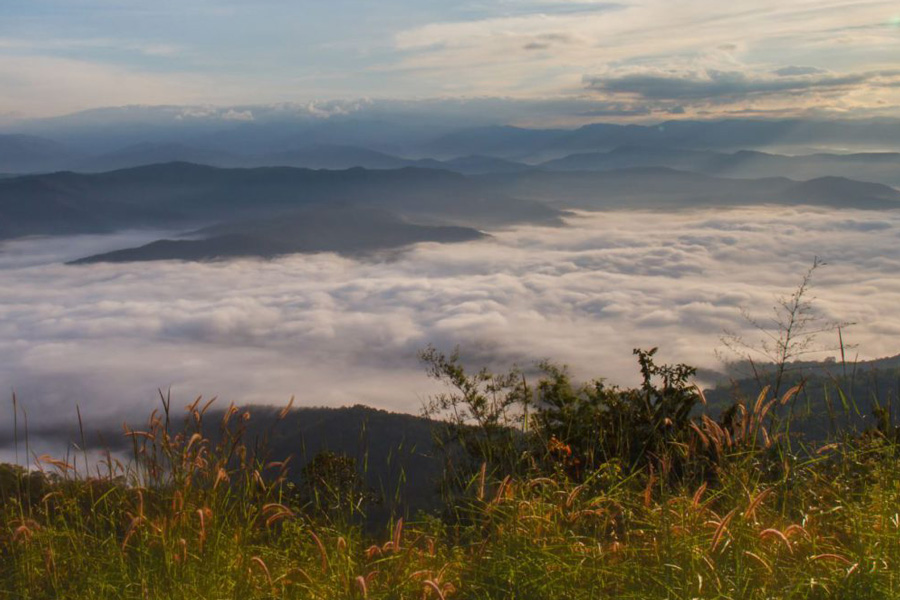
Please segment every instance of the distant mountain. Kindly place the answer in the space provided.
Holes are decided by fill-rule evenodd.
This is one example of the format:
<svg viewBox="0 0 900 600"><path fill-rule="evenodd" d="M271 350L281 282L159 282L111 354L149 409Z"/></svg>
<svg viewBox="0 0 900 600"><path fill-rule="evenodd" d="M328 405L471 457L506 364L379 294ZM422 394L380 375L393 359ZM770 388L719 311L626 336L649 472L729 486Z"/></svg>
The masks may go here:
<svg viewBox="0 0 900 600"><path fill-rule="evenodd" d="M818 154L787 156L746 150L730 153L679 148L662 148L638 146L623 146L610 151L575 154L542 163L539 167L546 170L572 171L585 170L609 170L636 167L663 167L734 178L785 177L802 180L834 175L900 187L900 153Z"/></svg>
<svg viewBox="0 0 900 600"><path fill-rule="evenodd" d="M833 359L819 362L811 361L798 361L787 363L780 394L803 381L803 389L788 406L774 408L773 412L781 418L793 414L792 430L814 439L822 439L843 431L854 430L860 431L876 426L875 409L887 407L892 421L896 422L900 397L900 355L873 360L843 363ZM732 366L730 379L720 381L716 387L704 391L709 411L715 415L727 410L739 398L754 401L764 386L770 386L770 395L775 383L775 364L741 362Z"/></svg>
<svg viewBox="0 0 900 600"><path fill-rule="evenodd" d="M637 125L595 122L576 128L533 129L511 126L509 122L540 122L519 103L475 99L470 101L435 101L413 102L371 101L219 107L203 106L133 106L95 109L71 115L14 122L15 132L62 141L81 152L98 155L140 143L175 143L229 154L263 156L311 146L358 146L395 156L444 160L462 156L485 155L534 163L576 153L608 151L621 146L723 151L758 150L796 154L824 151L900 152L900 119L827 120L798 118L768 119L675 120Z"/></svg>
<svg viewBox="0 0 900 600"><path fill-rule="evenodd" d="M445 171L410 168L395 170L368 170L356 168L343 171L312 170L291 168L223 169L185 163L170 163L96 174L59 173L0 179L0 237L9 238L27 235L94 232L139 227L194 228L212 223L242 219L263 219L313 207L351 206L385 210L419 225L451 225L481 228L519 222L559 223L560 212L539 202L517 199L493 191L461 175Z"/></svg>
<svg viewBox="0 0 900 600"><path fill-rule="evenodd" d="M524 172L535 168L526 164L489 156L474 155L470 155L444 161L437 162L436 168L441 168L465 174L511 173ZM419 161L419 164L421 164L426 161Z"/></svg>
<svg viewBox="0 0 900 600"><path fill-rule="evenodd" d="M410 167L452 171L457 173L472 174L519 172L531 169L529 165L494 157L474 155L455 158L443 161L434 159L408 159L357 146L327 145L316 145L278 153L245 157L244 166L292 166L301 168L343 170L357 167L374 170L396 169Z"/></svg>
<svg viewBox="0 0 900 600"><path fill-rule="evenodd" d="M522 222L560 224L565 209L686 208L770 204L795 205L804 204L837 208L900 209L900 191L884 185L828 176L800 182L785 178L732 179L655 167L589 172L558 172L535 170L467 176L447 171L406 167L394 170L314 170L285 167L227 169L184 163L169 163L96 174L57 173L0 179L0 238L113 231L119 229L149 227L188 230L216 223L253 222L245 228L202 231L202 240L171 240L126 256L197 258L243 255L269 256L290 252L314 250L356 251L344 243L330 248L323 239L307 247L294 234L314 235L308 223L318 222L324 235L352 235L346 223L350 212L335 220L335 209L384 211L400 221L373 220L384 231L396 236L396 241L371 240L371 248L393 247L427 239L438 240L473 239L471 231L409 229L410 226L453 226L480 230ZM282 218L289 233L282 237L267 219ZM291 221L301 211L304 219ZM265 229L263 236L254 227Z"/></svg>
<svg viewBox="0 0 900 600"><path fill-rule="evenodd" d="M300 148L319 146L341 146L362 147L390 154L404 154L411 148L419 146L425 141L452 129L451 125L430 123L414 118L355 118L349 115L336 115L328 118L307 117L298 119L288 117L265 121L253 121L233 123L220 123L217 131L207 132L192 138L182 138L185 142L196 146L229 152L256 155L265 155L291 151Z"/></svg>
<svg viewBox="0 0 900 600"><path fill-rule="evenodd" d="M542 169L561 171L589 171L610 170L640 167L660 167L701 172L707 172L709 164L727 155L711 151L706 151L649 147L643 146L621 146L607 152L596 152L571 154L564 157L544 162L539 165Z"/></svg>
<svg viewBox="0 0 900 600"><path fill-rule="evenodd" d="M314 169L329 169L340 170L358 167L369 169L395 169L414 165L412 161L400 158L365 148L352 146L332 145L315 145L283 152L270 154L250 158L246 161L259 166L290 166Z"/></svg>
<svg viewBox="0 0 900 600"><path fill-rule="evenodd" d="M408 159L358 146L321 144L300 147L278 152L259 154L237 154L174 143L141 143L81 162L72 166L72 170L82 172L101 172L169 162L183 162L227 168L277 167L284 166L311 169L346 170L356 167L373 170L385 170L414 167L444 170L467 174L519 172L531 169L529 165L494 157L473 155L441 161L433 159Z"/></svg>
<svg viewBox="0 0 900 600"><path fill-rule="evenodd" d="M591 124L574 129L527 129L500 126L469 128L438 137L423 147L426 154L439 157L482 154L519 160L550 159L562 157L573 153L606 151L625 146L638 146L646 148L733 151L744 149L849 148L900 150L900 120L816 121L798 119L774 120L736 120L710 121L670 121L654 125L623 125L603 123Z"/></svg>
<svg viewBox="0 0 900 600"><path fill-rule="evenodd" d="M534 129L504 125L460 127L452 121L441 123L425 114L403 119L396 114L362 118L349 115L318 116L303 107L267 107L223 109L174 107L128 107L98 110L18 125L25 135L0 135L0 173L30 173L66 170L97 172L175 161L231 168L275 166L341 170L356 167L371 169L395 169L411 166L448 170L466 174L506 173L532 170L537 165L544 170L610 170L637 167L665 167L723 177L745 178L786 177L800 181L831 175L900 186L900 121L887 119L828 121L799 119L765 120L671 121L650 125L591 124L572 129Z"/></svg>
<svg viewBox="0 0 900 600"><path fill-rule="evenodd" d="M437 242L446 243L470 241L484 237L483 233L470 228L446 226L427 226L408 223L386 211L362 207L325 208L315 207L265 220L241 221L214 226L194 232L193 236L200 239L161 240L142 246L86 257L70 264L164 260L183 260L196 261L248 256L270 258L294 253L333 252L345 254L356 254L400 247L421 242Z"/></svg>
<svg viewBox="0 0 900 600"><path fill-rule="evenodd" d="M439 158L447 158L474 155L486 155L513 159L528 156L559 145L557 141L572 133L566 130L556 129L527 129L509 126L492 126L466 129L442 136L426 144L423 149L425 154Z"/></svg>
<svg viewBox="0 0 900 600"><path fill-rule="evenodd" d="M649 167L593 172L556 172L536 170L518 174L486 175L479 179L498 193L544 202L559 207L589 209L644 208L668 208L677 209L707 206L726 206L772 204L792 205L803 204L841 208L900 209L900 191L884 185L839 178L821 178L799 183L786 178L734 179L716 177L664 168Z"/></svg>
<svg viewBox="0 0 900 600"><path fill-rule="evenodd" d="M27 135L0 135L0 172L15 173L46 172L62 168L78 159L80 155L72 149L66 146L45 138Z"/></svg>
<svg viewBox="0 0 900 600"><path fill-rule="evenodd" d="M231 166L240 166L245 160L233 154L193 147L176 143L155 143L145 142L124 148L85 160L80 161L71 167L71 170L82 172L104 172L137 167L152 164L172 162L188 162L197 164L226 167Z"/></svg>
<svg viewBox="0 0 900 600"><path fill-rule="evenodd" d="M259 144L249 143L245 146L238 143L231 144L232 150L224 150L228 143L204 145L202 140L189 143L174 141L144 141L97 154L79 152L49 139L24 135L0 135L0 174L44 173L63 170L78 172L97 173L171 162L182 162L226 168L244 168L280 166L314 169L344 170L356 167L382 170L415 167L446 170L467 174L479 174L493 172L512 172L528 170L530 166L490 156L472 155L445 160L404 158L362 146L342 144L310 144L306 138L297 139L297 145L274 151L267 146L281 147L291 143L284 140L271 144L264 142L275 134L266 128L255 127L250 131L264 138ZM233 131L228 136L241 136Z"/></svg>
<svg viewBox="0 0 900 600"><path fill-rule="evenodd" d="M91 187L83 182L91 177L64 172L48 175L15 177L0 179L0 240L33 235L59 235L85 233L107 233L130 227L149 226L160 226L178 221L177 215L151 205L136 206L123 203L111 197L102 197L91 193Z"/></svg>
<svg viewBox="0 0 900 600"><path fill-rule="evenodd" d="M829 176L822 177L788 186L782 194L789 201L839 207L850 206L861 208L890 208L900 203L900 191L881 184L856 181L842 177Z"/></svg>
<svg viewBox="0 0 900 600"><path fill-rule="evenodd" d="M434 436L446 426L439 422L408 414L390 412L360 405L340 408L310 407L293 408L280 418L281 409L265 406L244 406L241 410L250 412L252 418L241 423L248 446L265 454L266 462L290 459L289 478L296 483L300 483L303 466L321 452L326 451L348 456L355 459L361 477L380 501L367 509L370 517L382 517L395 510L410 516L417 510L431 507L439 498L438 481L442 473L442 458L434 443ZM85 443L89 449L107 449L129 456L133 449L131 439L123 434L122 425L117 423L95 428L85 423ZM63 440L81 443L82 437L78 426L44 425L38 421L29 431L33 437L48 440ZM225 410L214 405L204 416L204 435L215 440L221 434L219 427ZM13 443L12 436L0 435L0 448L9 448ZM173 409L172 428L177 432L183 424ZM130 421L129 426L141 429L146 417L142 415L139 421Z"/></svg>

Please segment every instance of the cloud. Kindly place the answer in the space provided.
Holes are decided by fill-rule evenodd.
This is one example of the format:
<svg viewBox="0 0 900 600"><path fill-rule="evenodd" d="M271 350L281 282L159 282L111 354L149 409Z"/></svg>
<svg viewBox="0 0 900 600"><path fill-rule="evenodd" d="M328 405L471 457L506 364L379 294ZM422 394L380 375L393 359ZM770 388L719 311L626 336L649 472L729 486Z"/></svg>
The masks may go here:
<svg viewBox="0 0 900 600"><path fill-rule="evenodd" d="M895 3L888 0L860 2L849 0L754 0L738 4L706 0L625 0L615 3L580 0L503 0L495 2L419 3L411 10L409 0L357 4L352 11L275 0L252 4L232 2L223 5L197 0L156 2L152 7L90 2L73 13L63 0L50 0L59 10L40 9L24 2L8 11L0 28L0 111L40 116L121 104L260 104L365 97L411 99L448 97L549 98L583 99L585 77L637 77L636 70L653 68L641 76L682 79L681 96L712 90L716 103L681 103L685 117L726 115L731 111L777 110L781 114L798 114L812 108L856 115L866 111L897 116L900 97L896 87L867 79L824 82L893 68L896 63ZM770 79L785 79L775 91L727 95L704 79L719 79L731 77L731 85L776 86ZM673 102L665 99L644 103L651 113L609 114L623 121L670 117ZM780 93L786 82L805 77L822 80L802 93L794 84ZM636 85L638 81L610 81L610 85Z"/></svg>
<svg viewBox="0 0 900 600"><path fill-rule="evenodd" d="M239 121L248 122L254 120L254 116L252 110L239 110L229 109L222 114L221 118L226 121Z"/></svg>
<svg viewBox="0 0 900 600"><path fill-rule="evenodd" d="M654 114L653 108L646 104L631 104L620 102L614 102L612 103L602 103L598 106L580 113L580 115L588 117L600 117L604 118L617 117L648 116Z"/></svg>
<svg viewBox="0 0 900 600"><path fill-rule="evenodd" d="M91 110L51 119L28 119L21 115L8 114L9 128L33 132L53 138L70 127L80 131L89 131L115 124L139 125L146 128L144 135L157 136L173 126L228 127L230 121L243 119L260 124L298 125L350 117L359 120L384 121L418 125L422 138L430 138L462 128L506 124L540 128L577 126L601 118L653 116L654 108L645 103L603 100L586 94L577 97L559 97L523 99L505 97L439 98L413 100L364 98L360 99L266 104L249 104L230 107L205 104L148 106L134 105ZM0 124L4 118L0 112Z"/></svg>
<svg viewBox="0 0 900 600"><path fill-rule="evenodd" d="M501 367L549 358L570 364L579 377L605 376L616 382L634 383L638 377L630 349L660 345L663 359L715 367L718 336L724 328L741 329L740 305L764 316L776 294L790 291L817 254L831 263L817 274L814 291L822 315L859 323L844 333L848 342L860 343L861 356L874 357L898 353L896 337L884 333L900 331L900 260L892 250L900 237L900 213L765 207L687 212L630 212L578 213L566 228L524 227L492 232L492 239L460 245L424 244L386 260L356 261L328 254L202 264L160 263L63 266L60 261L154 238L152 233L27 240L0 246L0 388L14 390L29 412L32 430L71 420L77 403L89 422L113 423L145 413L156 404L156 388L171 388L178 402L217 395L224 401L282 403L294 394L301 405L342 405L360 402L415 413L425 397L436 389L416 361L416 351L431 343L446 351L458 344L471 365Z"/></svg>
<svg viewBox="0 0 900 600"><path fill-rule="evenodd" d="M586 76L584 81L588 89L613 96L620 95L631 96L649 100L685 100L704 101L720 99L743 100L757 96L844 91L866 84L890 84L900 79L900 71L895 70L845 74L806 73L802 75L780 73L777 77L768 77L761 75L752 75L739 71L725 71L707 69L700 71L670 74L653 71L641 71L622 75Z"/></svg>
<svg viewBox="0 0 900 600"><path fill-rule="evenodd" d="M396 46L405 55L396 67L416 74L422 85L453 93L523 94L523 90L578 94L586 81L596 91L615 95L632 94L654 101L647 106L662 118L672 109L670 99L713 100L705 103L683 104L684 114L691 116L722 114L724 104L737 104L727 109L770 110L799 114L809 109L848 111L880 110L895 113L900 100L880 75L896 63L886 50L895 45L896 35L883 23L889 2L860 3L836 1L826 4L805 0L790 3L762 0L736 6L708 0L688 0L675 7L670 1L627 2L618 10L594 15L546 13L515 15L454 22L438 22L408 29L396 35ZM572 40L567 43L554 43L545 37L563 32ZM805 65L787 67L782 60Z"/></svg>
<svg viewBox="0 0 900 600"><path fill-rule="evenodd" d="M786 77L823 74L827 71L815 67L793 66L787 66L774 70L773 73L777 75Z"/></svg>

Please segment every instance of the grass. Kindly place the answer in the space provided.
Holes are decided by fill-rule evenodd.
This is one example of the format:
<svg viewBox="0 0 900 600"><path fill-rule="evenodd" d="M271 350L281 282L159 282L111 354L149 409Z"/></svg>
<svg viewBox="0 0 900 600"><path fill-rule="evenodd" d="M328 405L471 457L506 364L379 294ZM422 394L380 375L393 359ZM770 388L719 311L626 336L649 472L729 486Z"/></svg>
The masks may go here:
<svg viewBox="0 0 900 600"><path fill-rule="evenodd" d="M813 447L798 446L765 425L770 404L763 396L740 407L727 425L705 417L685 421L685 435L666 437L665 452L636 464L615 456L572 474L578 453L567 440L539 438L519 467L505 469L487 461L460 481L442 513L391 519L374 530L362 526L362 505L352 486L343 486L347 493L311 494L291 482L290 462L270 460L243 435L252 414L232 407L216 415L197 402L187 408L186 427L176 426L167 401L142 430L128 432L134 457L124 464L109 455L87 475L87 455L64 460L41 457L32 471L7 466L0 474L0 598L141 599L209 598L400 599L761 598L900 598L900 445L890 432L875 431Z"/></svg>

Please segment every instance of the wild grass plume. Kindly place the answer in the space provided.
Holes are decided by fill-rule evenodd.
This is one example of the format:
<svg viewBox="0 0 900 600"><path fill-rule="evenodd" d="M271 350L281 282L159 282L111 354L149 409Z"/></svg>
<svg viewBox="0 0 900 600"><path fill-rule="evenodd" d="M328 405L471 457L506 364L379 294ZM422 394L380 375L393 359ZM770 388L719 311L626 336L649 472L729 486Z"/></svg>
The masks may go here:
<svg viewBox="0 0 900 600"><path fill-rule="evenodd" d="M248 434L254 411L197 400L180 412L166 396L144 426L123 431L131 446L129 459L109 453L101 460L73 453L66 458L33 457L29 468L7 464L0 471L0 598L133 598L510 599L609 598L897 598L900 592L900 436L889 420L868 431L810 443L795 436L777 414L801 389L775 396L767 389L715 417L703 411L704 395L690 383L690 367L655 365L653 351L637 353L645 382L633 389L573 384L565 370L545 364L544 375L532 385L520 371L500 377L484 371L470 376L456 358L431 350L425 353L433 375L449 383L448 392L434 401L430 410L450 417L434 424L438 471L432 481L411 482L440 496L436 509L412 513L396 510L374 525L366 512L379 498L360 478L355 460L327 452L294 469L291 457L267 455L265 439ZM266 413L277 421L290 412Z"/></svg>

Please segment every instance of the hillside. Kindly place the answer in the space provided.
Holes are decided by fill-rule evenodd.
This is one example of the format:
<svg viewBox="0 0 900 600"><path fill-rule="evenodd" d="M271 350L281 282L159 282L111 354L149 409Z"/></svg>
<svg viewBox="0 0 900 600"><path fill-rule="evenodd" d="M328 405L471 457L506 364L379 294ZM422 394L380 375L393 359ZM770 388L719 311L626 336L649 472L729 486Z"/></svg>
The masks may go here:
<svg viewBox="0 0 900 600"><path fill-rule="evenodd" d="M388 212L375 209L326 207L319 209L303 209L274 219L260 220L243 220L202 229L190 234L191 239L156 241L140 247L124 249L78 259L69 264L83 264L101 262L126 262L160 260L208 260L241 257L258 257L269 258L296 253L333 252L352 255L400 247L421 242L448 243L470 241L482 238L484 234L474 229L463 227L418 225L406 222Z"/></svg>
<svg viewBox="0 0 900 600"><path fill-rule="evenodd" d="M194 147L179 143L157 143L143 142L88 158L84 158L67 166L67 169L79 172L97 173L138 167L147 165L174 162L186 162L205 165L226 167L233 166L242 166L243 159L238 155L226 152Z"/></svg>
<svg viewBox="0 0 900 600"><path fill-rule="evenodd" d="M419 242L460 242L482 238L480 231L521 223L560 225L567 209L687 209L703 207L775 204L882 210L900 208L900 191L884 185L831 176L800 182L785 178L731 179L656 167L595 171L555 172L511 167L504 173L467 176L449 171L415 168L372 170L357 168L339 171L279 167L228 169L185 163L167 163L95 174L65 172L0 179L0 240L35 235L109 233L128 229L157 228L183 232L177 237L159 240L139 248L124 248L101 255L83 257L75 263L106 261L203 260L250 256L271 257L292 253L329 251L356 254L400 247ZM473 168L484 161L478 157L466 160Z"/></svg>
<svg viewBox="0 0 900 600"><path fill-rule="evenodd" d="M887 186L835 178L796 182L781 177L750 180L720 178L662 168L625 169L602 172L564 172L528 171L467 177L446 171L423 169L318 171L292 168L223 169L185 163L170 163L95 174L58 173L0 179L0 237L9 238L27 235L100 232L126 228L149 227L189 228L234 219L258 218L332 204L378 208L417 223L465 226L480 229L520 222L559 223L560 208L688 208L700 206L770 204L805 204L842 208L892 209L900 206L900 192Z"/></svg>
<svg viewBox="0 0 900 600"><path fill-rule="evenodd" d="M804 204L834 208L887 209L900 208L900 191L885 185L854 181L843 178L820 178L800 183L786 178L731 179L656 167L645 167L593 172L578 171L568 172L533 171L516 174L482 176L481 181L498 193L544 202L557 207L590 209L649 208L683 209L708 206L739 206L769 204L790 205Z"/></svg>
<svg viewBox="0 0 900 600"><path fill-rule="evenodd" d="M515 199L486 189L460 175L444 171L408 168L388 171L353 169L342 171L319 171L291 168L224 169L183 163L168 163L98 174L59 173L0 179L0 237L101 232L117 229L146 227L191 228L236 219L260 219L299 210L307 211L337 205L379 209L419 223L464 226L479 228L519 222L558 223L559 212L540 203Z"/></svg>
<svg viewBox="0 0 900 600"><path fill-rule="evenodd" d="M837 146L842 147L874 147L895 148L900 125L896 120L825 121L801 119L780 119L767 121L748 119L721 119L707 121L685 120L671 120L648 125L605 123L592 123L573 129L531 129L503 126L472 127L441 136L425 145L425 152L435 156L457 156L476 153L485 153L504 158L549 160L575 153L606 152L622 146L634 146L675 149L728 151L751 149L771 151L776 148Z"/></svg>
<svg viewBox="0 0 900 600"><path fill-rule="evenodd" d="M821 153L805 155L790 156L746 150L729 153L707 150L694 150L683 148L640 146L621 146L606 152L577 153L542 163L539 167L546 170L571 171L600 171L639 167L665 167L723 177L740 178L785 177L797 180L804 180L829 176L836 176L896 186L900 185L900 154L891 152L876 153L832 154Z"/></svg>
<svg viewBox="0 0 900 600"><path fill-rule="evenodd" d="M0 134L0 173L23 173L58 169L73 163L80 156L76 151L69 147L47 138L29 135L7 134Z"/></svg>

